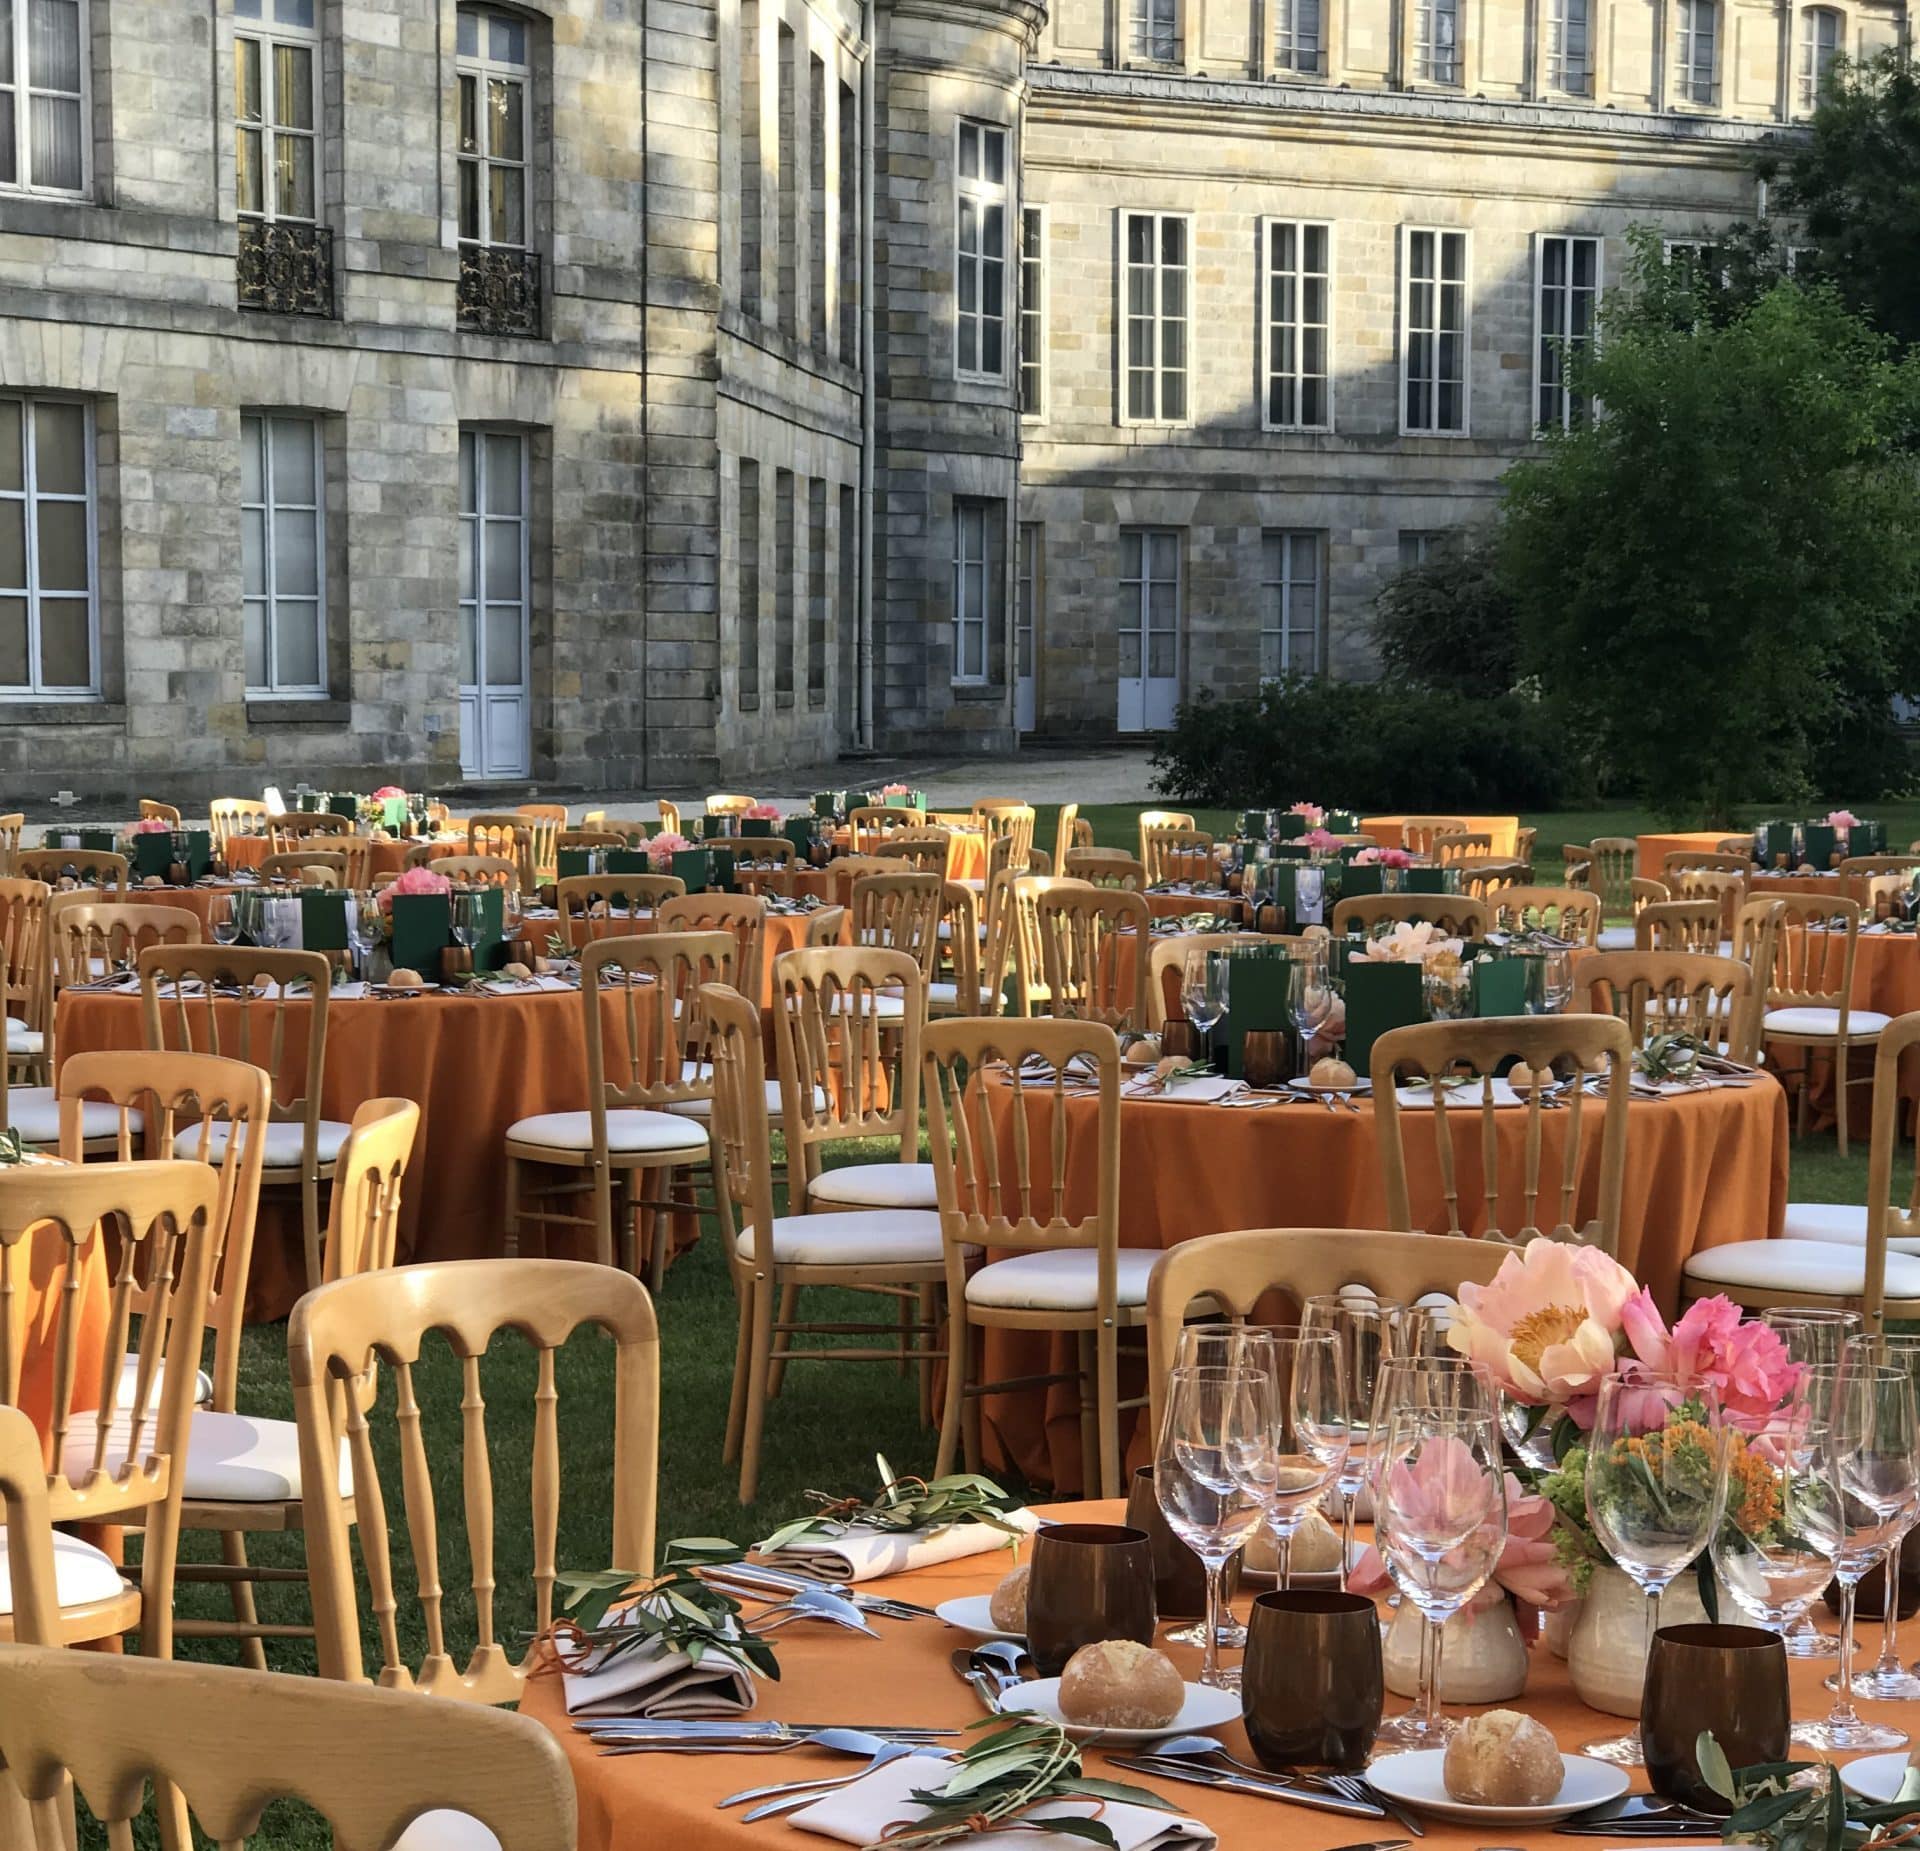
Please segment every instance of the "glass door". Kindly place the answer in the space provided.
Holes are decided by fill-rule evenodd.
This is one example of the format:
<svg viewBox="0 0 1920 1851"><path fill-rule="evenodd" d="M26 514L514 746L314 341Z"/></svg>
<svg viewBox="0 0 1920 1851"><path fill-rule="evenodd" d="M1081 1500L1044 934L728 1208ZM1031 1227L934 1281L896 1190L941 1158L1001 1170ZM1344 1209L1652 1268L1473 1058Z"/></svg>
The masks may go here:
<svg viewBox="0 0 1920 1851"><path fill-rule="evenodd" d="M462 773L470 779L522 779L530 773L528 498L527 442L523 434L466 428L460 434L461 534L460 626L461 630L460 736Z"/></svg>
<svg viewBox="0 0 1920 1851"><path fill-rule="evenodd" d="M1122 570L1118 624L1117 730L1125 734L1171 727L1178 699L1179 534L1172 530L1127 530L1122 533Z"/></svg>

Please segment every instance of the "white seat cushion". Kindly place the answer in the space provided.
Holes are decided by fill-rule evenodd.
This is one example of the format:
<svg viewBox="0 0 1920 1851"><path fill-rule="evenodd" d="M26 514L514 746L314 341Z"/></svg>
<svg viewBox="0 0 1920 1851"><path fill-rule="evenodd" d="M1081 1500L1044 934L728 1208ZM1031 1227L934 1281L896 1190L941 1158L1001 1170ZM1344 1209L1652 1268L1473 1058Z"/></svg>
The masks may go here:
<svg viewBox="0 0 1920 1851"><path fill-rule="evenodd" d="M10 1054L36 1054L43 1051L45 1043L43 1032L28 1029L24 1022L17 1018L5 1017L6 1048Z"/></svg>
<svg viewBox="0 0 1920 1851"><path fill-rule="evenodd" d="M776 1218L771 1229L774 1261L784 1264L815 1265L870 1265L938 1263L943 1256L939 1216L932 1212L916 1210L840 1211ZM747 1228L736 1236L736 1252L745 1260L754 1257L753 1229Z"/></svg>
<svg viewBox="0 0 1920 1851"><path fill-rule="evenodd" d="M984 1266L967 1281L966 1296L969 1304L1010 1309L1090 1311L1098 1304L1097 1255L1090 1248L1026 1252ZM1116 1299L1120 1305L1138 1306L1146 1304L1148 1280L1162 1250L1121 1248L1117 1254Z"/></svg>
<svg viewBox="0 0 1920 1851"><path fill-rule="evenodd" d="M929 983L925 988L930 1008L956 1006L960 1002L959 987L954 981L938 980ZM998 992L982 984L977 991L980 1008L984 1010L992 1009L998 999Z"/></svg>
<svg viewBox="0 0 1920 1851"><path fill-rule="evenodd" d="M199 1410L192 1416L184 1491L188 1498L216 1501L277 1501L301 1497L301 1475L297 1429L294 1422ZM342 1496L352 1496L352 1480L348 1445L343 1437L339 1455L339 1486Z"/></svg>
<svg viewBox="0 0 1920 1851"><path fill-rule="evenodd" d="M126 1591L128 1585L111 1559L101 1550L75 1536L56 1530L53 1534L54 1591L56 1603L63 1609L114 1599ZM13 1614L13 1585L5 1530L0 1528L0 1616Z"/></svg>
<svg viewBox="0 0 1920 1851"><path fill-rule="evenodd" d="M858 1208L936 1209L938 1205L933 1165L920 1163L878 1162L849 1165L823 1171L807 1186L809 1202L830 1202Z"/></svg>
<svg viewBox="0 0 1920 1851"><path fill-rule="evenodd" d="M1597 947L1601 950L1631 950L1635 948L1636 937L1634 928L1630 925L1604 928L1600 931L1597 938Z"/></svg>
<svg viewBox="0 0 1920 1851"><path fill-rule="evenodd" d="M421 1814L394 1843L391 1851L503 1851L498 1838L480 1822L463 1813L440 1810Z"/></svg>
<svg viewBox="0 0 1920 1851"><path fill-rule="evenodd" d="M292 1121L270 1122L264 1129L262 1162L265 1169L298 1169L303 1158L304 1126ZM316 1161L323 1166L335 1163L351 1130L349 1122L320 1119L316 1131ZM224 1161L232 1127L223 1121L207 1126L206 1160L216 1165ZM200 1155L201 1126L195 1125L177 1135L173 1152L177 1158L192 1159Z"/></svg>
<svg viewBox="0 0 1920 1851"><path fill-rule="evenodd" d="M131 1353L124 1358L116 1399L117 1408L130 1408L137 1390L140 1359L137 1354ZM212 1380L204 1370L196 1370L195 1405L204 1405L212 1396ZM156 1409L164 1398L165 1370L163 1364L156 1372L152 1401Z"/></svg>
<svg viewBox="0 0 1920 1851"><path fill-rule="evenodd" d="M28 1145L56 1146L59 1140L59 1103L52 1087L11 1087L7 1095L8 1123ZM84 1140L106 1139L117 1135L120 1121L120 1109L101 1101L84 1101L81 1114L81 1135ZM143 1128L142 1113L133 1109L128 1115L131 1132L138 1134Z"/></svg>
<svg viewBox="0 0 1920 1851"><path fill-rule="evenodd" d="M706 1120L712 1117L712 1103L710 1097L673 1104L666 1109L685 1116ZM779 1080L764 1081L766 1108L771 1123L776 1126L781 1122L783 1107ZM711 1080L711 1063L687 1061L683 1063L683 1084ZM825 1091L816 1086L814 1090L814 1111L826 1111L831 1102Z"/></svg>
<svg viewBox="0 0 1920 1851"><path fill-rule="evenodd" d="M1763 1017L1763 1034L1785 1034L1821 1037L1836 1037L1839 1029L1839 1011L1821 1007L1796 1007L1767 1011ZM1892 1020L1887 1014L1851 1008L1847 1017L1849 1040L1864 1040L1876 1037L1885 1031Z"/></svg>
<svg viewBox="0 0 1920 1851"><path fill-rule="evenodd" d="M874 1019L882 1022L903 1020L905 1013L904 999L900 995L883 991L866 993L854 1007L848 1007L843 993L836 991L830 1000L828 1013L834 1015L846 1013Z"/></svg>
<svg viewBox="0 0 1920 1851"><path fill-rule="evenodd" d="M704 1155L708 1147L707 1133L682 1115L662 1110L615 1108L607 1113L608 1148L615 1154L640 1154L684 1152L691 1156ZM508 1130L508 1140L570 1151L590 1151L593 1146L593 1123L590 1111L547 1113L516 1121Z"/></svg>
<svg viewBox="0 0 1920 1851"><path fill-rule="evenodd" d="M1786 1210L1783 1231L1786 1238L1828 1242L1857 1249L1865 1246L1867 1238L1867 1212L1864 1205L1818 1203L1802 1204L1789 1203ZM1887 1244L1890 1252L1920 1255L1920 1237L1892 1236Z"/></svg>
<svg viewBox="0 0 1920 1851"><path fill-rule="evenodd" d="M1864 1250L1828 1240L1784 1239L1739 1242L1702 1249L1688 1258L1684 1270L1688 1284L1828 1293L1837 1296L1858 1296L1864 1288ZM1888 1253L1885 1272L1885 1292L1889 1298L1920 1299L1920 1257Z"/></svg>

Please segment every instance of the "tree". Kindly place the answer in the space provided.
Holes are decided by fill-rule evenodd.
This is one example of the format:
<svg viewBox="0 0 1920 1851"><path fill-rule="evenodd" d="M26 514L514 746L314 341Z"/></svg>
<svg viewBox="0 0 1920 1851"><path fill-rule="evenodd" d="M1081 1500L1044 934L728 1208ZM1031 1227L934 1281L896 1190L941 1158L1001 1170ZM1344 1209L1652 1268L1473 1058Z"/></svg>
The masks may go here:
<svg viewBox="0 0 1920 1851"><path fill-rule="evenodd" d="M1522 666L1590 723L1613 776L1664 812L1725 825L1738 801L1807 794L1817 747L1867 686L1885 700L1920 684L1914 596L1920 585L1920 481L1904 441L1920 411L1920 373L1826 288L1781 283L1722 324L1675 315L1672 279L1652 236L1637 233L1629 286L1609 299L1594 348L1569 357L1572 384L1604 410L1585 426L1550 436L1543 456L1517 466L1505 479L1499 545L1501 572L1519 610Z"/></svg>
<svg viewBox="0 0 1920 1851"><path fill-rule="evenodd" d="M1372 635L1385 672L1432 688L1488 697L1510 692L1518 677L1518 635L1514 605L1499 577L1496 554L1489 531L1475 527L1438 540L1425 560L1402 569L1382 587L1375 604Z"/></svg>

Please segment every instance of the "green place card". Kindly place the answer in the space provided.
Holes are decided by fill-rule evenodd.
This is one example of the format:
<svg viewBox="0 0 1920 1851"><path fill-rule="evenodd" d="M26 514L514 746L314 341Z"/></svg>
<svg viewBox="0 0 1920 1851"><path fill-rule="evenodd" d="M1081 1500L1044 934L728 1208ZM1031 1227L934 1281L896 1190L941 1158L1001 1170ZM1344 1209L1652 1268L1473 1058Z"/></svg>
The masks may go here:
<svg viewBox="0 0 1920 1851"><path fill-rule="evenodd" d="M117 845L116 833L111 829L83 828L76 832L78 837L78 846L83 849L115 853Z"/></svg>
<svg viewBox="0 0 1920 1851"><path fill-rule="evenodd" d="M1265 839L1267 832L1268 813L1262 810L1249 810L1240 812L1236 827L1236 834L1243 838Z"/></svg>
<svg viewBox="0 0 1920 1851"><path fill-rule="evenodd" d="M1346 1036L1344 1056L1360 1076L1369 1073L1372 1046L1383 1033L1425 1020L1422 967L1416 963L1348 960L1346 972Z"/></svg>
<svg viewBox="0 0 1920 1851"><path fill-rule="evenodd" d="M393 896L391 903L391 960L395 968L410 968L430 982L438 982L442 973L442 955L451 943L451 896L435 894L402 894Z"/></svg>
<svg viewBox="0 0 1920 1851"><path fill-rule="evenodd" d="M472 951L474 971L494 971L507 961L510 948L504 933L504 890L495 884L481 890L478 895L480 919Z"/></svg>
<svg viewBox="0 0 1920 1851"><path fill-rule="evenodd" d="M148 832L130 836L131 868L134 875L142 879L152 875L167 876L174 859L172 833Z"/></svg>
<svg viewBox="0 0 1920 1851"><path fill-rule="evenodd" d="M1804 858L1806 865L1823 871L1831 866L1838 849L1838 829L1822 824L1809 823L1803 826Z"/></svg>
<svg viewBox="0 0 1920 1851"><path fill-rule="evenodd" d="M1277 839L1283 842L1295 839L1307 832L1307 822L1305 818L1291 811L1275 815L1273 833Z"/></svg>
<svg viewBox="0 0 1920 1851"><path fill-rule="evenodd" d="M1342 872L1341 897L1374 896L1385 892L1385 870L1376 864L1361 866L1348 864Z"/></svg>
<svg viewBox="0 0 1920 1851"><path fill-rule="evenodd" d="M1215 1036L1226 1048L1228 1077L1243 1078L1243 1036L1250 1031L1292 1031L1291 1005L1293 959L1280 949L1273 951L1256 950L1229 954L1229 1011Z"/></svg>
<svg viewBox="0 0 1920 1851"><path fill-rule="evenodd" d="M643 849L609 849L606 858L606 871L611 874L646 874L655 871L649 854Z"/></svg>
<svg viewBox="0 0 1920 1851"><path fill-rule="evenodd" d="M685 883L686 893L693 894L704 892L709 884L712 872L712 852L704 849L675 851L672 857L671 872Z"/></svg>
<svg viewBox="0 0 1920 1851"><path fill-rule="evenodd" d="M1282 911L1285 931L1296 933L1306 926L1327 923L1327 893L1324 871L1288 862L1275 862L1267 888L1274 902Z"/></svg>
<svg viewBox="0 0 1920 1851"><path fill-rule="evenodd" d="M739 834L744 838L766 839L774 836L776 824L774 818L742 816L739 823Z"/></svg>
<svg viewBox="0 0 1920 1851"><path fill-rule="evenodd" d="M1437 867L1412 867L1404 870L1403 891L1410 893L1439 895L1459 892L1456 870Z"/></svg>
<svg viewBox="0 0 1920 1851"><path fill-rule="evenodd" d="M1477 1017L1519 1016L1526 1013L1527 959L1515 957L1483 957L1469 967L1473 1015Z"/></svg>
<svg viewBox="0 0 1920 1851"><path fill-rule="evenodd" d="M832 819L842 812L845 806L845 791L826 791L813 793L812 808L815 818Z"/></svg>
<svg viewBox="0 0 1920 1851"><path fill-rule="evenodd" d="M733 847L716 847L707 851L710 864L710 884L713 890L724 892L735 892L734 869L740 851Z"/></svg>
<svg viewBox="0 0 1920 1851"><path fill-rule="evenodd" d="M1783 820L1769 820L1757 825L1755 835L1760 844L1760 856L1763 866L1770 869L1783 863L1792 866L1793 840L1793 824Z"/></svg>
<svg viewBox="0 0 1920 1851"><path fill-rule="evenodd" d="M352 896L343 889L331 888L302 889L300 896L302 949L325 952L343 952L348 948L347 905Z"/></svg>
<svg viewBox="0 0 1920 1851"><path fill-rule="evenodd" d="M392 832L398 832L405 829L410 819L409 798L403 797L381 799L382 826Z"/></svg>
<svg viewBox="0 0 1920 1851"><path fill-rule="evenodd" d="M1332 833L1345 835L1359 833L1361 820L1359 813L1349 810L1334 809L1327 812L1324 826Z"/></svg>
<svg viewBox="0 0 1920 1851"><path fill-rule="evenodd" d="M795 817L787 820L782 831L787 840L791 842L800 856L805 857L816 839L816 829L813 817Z"/></svg>
<svg viewBox="0 0 1920 1851"><path fill-rule="evenodd" d="M559 849L556 854L556 877L562 879L584 876L591 873L592 850L576 848Z"/></svg>
<svg viewBox="0 0 1920 1851"><path fill-rule="evenodd" d="M1850 834L1849 853L1854 856L1886 854L1887 850L1887 833L1885 823L1876 820L1861 819Z"/></svg>

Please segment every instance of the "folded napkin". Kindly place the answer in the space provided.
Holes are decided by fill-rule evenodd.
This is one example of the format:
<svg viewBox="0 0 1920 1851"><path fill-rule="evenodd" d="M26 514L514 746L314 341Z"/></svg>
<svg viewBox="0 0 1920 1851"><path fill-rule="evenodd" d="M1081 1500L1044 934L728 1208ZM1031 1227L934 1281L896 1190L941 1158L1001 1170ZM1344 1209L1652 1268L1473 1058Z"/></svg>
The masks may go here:
<svg viewBox="0 0 1920 1851"><path fill-rule="evenodd" d="M1474 1079L1446 1091L1446 1102L1449 1110L1478 1111L1484 1103L1484 1080ZM1403 1109L1433 1109L1435 1105L1434 1091L1428 1084L1396 1087L1397 1098ZM1497 1108L1523 1105L1525 1101L1504 1079L1496 1078L1492 1084L1492 1103Z"/></svg>
<svg viewBox="0 0 1920 1851"><path fill-rule="evenodd" d="M891 1825L918 1823L928 1810L908 1797L916 1790L937 1791L950 1775L952 1763L916 1754L894 1761L789 1815L792 1824L843 1843L862 1847L883 1842ZM1035 1832L1032 1824L1052 1819L1099 1819L1123 1851L1174 1851L1175 1846L1205 1851L1217 1844L1216 1834L1195 1818L1124 1803L1066 1799L1043 1804L1023 1816L1017 1828L985 1832L968 1838L969 1851L1067 1851L1086 1842L1069 1834Z"/></svg>
<svg viewBox="0 0 1920 1851"><path fill-rule="evenodd" d="M490 992L507 994L516 993L571 991L578 987L563 978L547 973L540 973L526 979L492 978L484 979L480 987Z"/></svg>
<svg viewBox="0 0 1920 1851"><path fill-rule="evenodd" d="M635 1716L663 1718L747 1711L756 1699L756 1678L746 1659L722 1648L709 1647L697 1666L681 1651L666 1649L655 1639L608 1662L604 1651L595 1653L584 1669L563 1672L566 1711L575 1716Z"/></svg>
<svg viewBox="0 0 1920 1851"><path fill-rule="evenodd" d="M892 1531L837 1526L836 1534L799 1537L776 1551L757 1550L763 1560L799 1575L825 1582L861 1582L1004 1549L1011 1542L1006 1532L990 1524L973 1522L945 1525L932 1530ZM1022 1509L1003 1514L1003 1520L1026 1533L1038 1528L1038 1520Z"/></svg>
<svg viewBox="0 0 1920 1851"><path fill-rule="evenodd" d="M1019 1072L1022 1080L1038 1083L1051 1083L1055 1077L1055 1066L1040 1055L1029 1055L1020 1063ZM1070 1057L1064 1069L1067 1079L1097 1083L1100 1076L1099 1064L1092 1056L1077 1054Z"/></svg>
<svg viewBox="0 0 1920 1851"><path fill-rule="evenodd" d="M1175 1078L1163 1086L1138 1083L1125 1088L1127 1096L1133 1098L1161 1099L1190 1104L1209 1104L1240 1094L1246 1090L1246 1082L1215 1075L1185 1079Z"/></svg>

